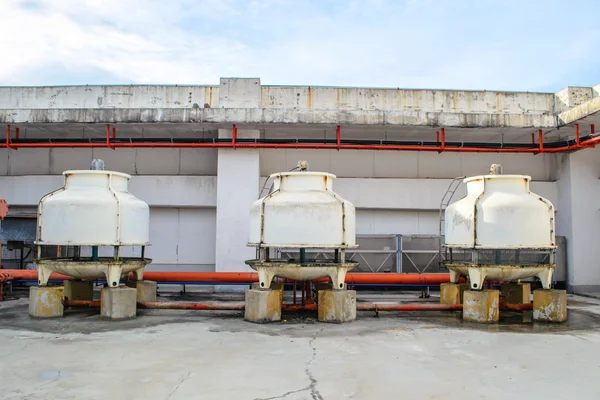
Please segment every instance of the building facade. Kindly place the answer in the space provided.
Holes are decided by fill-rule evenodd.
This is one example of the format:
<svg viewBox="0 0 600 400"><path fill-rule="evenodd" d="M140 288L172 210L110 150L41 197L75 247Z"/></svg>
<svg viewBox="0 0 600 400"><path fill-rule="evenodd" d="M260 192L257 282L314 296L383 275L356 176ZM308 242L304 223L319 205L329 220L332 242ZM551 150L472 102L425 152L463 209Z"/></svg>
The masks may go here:
<svg viewBox="0 0 600 400"><path fill-rule="evenodd" d="M64 170L89 169L92 159L103 159L107 169L131 174L130 191L151 206L151 269L190 271L247 271L244 260L254 258L255 249L246 247L249 232L248 211L251 203L259 197L269 174L292 169L300 159L308 160L310 169L335 173L334 190L355 205L357 210L357 232L367 242L371 235L390 237L422 235L433 238L439 236L440 206L451 182L458 177L485 174L493 162L503 164L505 173L531 175L533 191L550 200L556 207L556 234L565 238L565 280L573 292L600 291L600 236L600 160L598 149L576 144L595 139L595 128L600 129L600 87L569 87L557 93L274 86L261 86L260 79L222 78L219 85L197 86L112 86L0 87L0 125L8 134L0 154L0 196L8 201L10 211L2 226L2 240L31 240L35 235L36 204L43 195L63 185ZM397 242L382 248L381 257L398 250ZM464 195L464 185L459 185L454 200Z"/></svg>

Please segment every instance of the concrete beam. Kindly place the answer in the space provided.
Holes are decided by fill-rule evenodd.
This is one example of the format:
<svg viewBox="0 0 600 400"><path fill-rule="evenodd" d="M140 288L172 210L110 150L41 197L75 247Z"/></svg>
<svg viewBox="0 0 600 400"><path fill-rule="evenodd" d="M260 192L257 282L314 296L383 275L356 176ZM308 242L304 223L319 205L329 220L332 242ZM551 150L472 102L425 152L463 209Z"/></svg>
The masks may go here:
<svg viewBox="0 0 600 400"><path fill-rule="evenodd" d="M341 124L374 125L434 126L473 128L548 128L556 126L556 117L550 113L479 113L457 112L433 112L402 110L337 110L333 109L314 110L302 110L286 108L190 108L183 109L169 108L128 108L108 109L86 108L84 109L0 109L0 123L8 124L21 123L164 123L265 124Z"/></svg>
<svg viewBox="0 0 600 400"><path fill-rule="evenodd" d="M582 104L562 113L558 114L558 122L559 126L563 126L589 116L596 113L600 112L600 97L596 97Z"/></svg>

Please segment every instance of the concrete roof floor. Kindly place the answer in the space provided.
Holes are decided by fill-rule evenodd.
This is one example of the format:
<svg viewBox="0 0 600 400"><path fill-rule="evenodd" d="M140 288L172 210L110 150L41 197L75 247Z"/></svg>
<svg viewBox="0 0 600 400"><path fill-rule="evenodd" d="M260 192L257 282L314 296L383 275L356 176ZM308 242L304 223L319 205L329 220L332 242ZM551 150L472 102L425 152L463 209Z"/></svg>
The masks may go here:
<svg viewBox="0 0 600 400"><path fill-rule="evenodd" d="M596 399L600 390L598 375L600 367L600 300L569 295L569 321L563 324L541 324L523 323L521 314L504 314L500 325L482 325L462 322L458 313L381 313L378 319L371 313L360 313L356 322L342 325L319 324L313 317L288 317L285 322L261 326L244 322L240 312L143 310L134 321L114 322L100 320L96 310L70 310L63 319L33 320L27 316L27 299L0 302L0 398L5 399L196 399L459 399L563 399L575 396L580 399ZM416 293L383 295L359 292L359 301L421 301ZM239 300L242 293L218 296ZM209 294L187 296L205 299Z"/></svg>

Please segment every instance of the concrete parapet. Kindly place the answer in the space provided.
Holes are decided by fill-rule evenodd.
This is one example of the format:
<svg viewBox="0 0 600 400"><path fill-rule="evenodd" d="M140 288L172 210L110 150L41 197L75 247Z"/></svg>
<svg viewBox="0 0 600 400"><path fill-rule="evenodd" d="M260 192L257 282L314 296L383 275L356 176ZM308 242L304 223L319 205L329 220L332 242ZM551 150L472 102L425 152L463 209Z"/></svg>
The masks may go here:
<svg viewBox="0 0 600 400"><path fill-rule="evenodd" d="M533 296L533 315L534 321L553 322L564 322L567 318L567 294L565 290L545 289L539 289L534 291Z"/></svg>
<svg viewBox="0 0 600 400"><path fill-rule="evenodd" d="M106 319L119 320L134 318L136 315L136 310L137 306L136 302L137 298L137 291L136 289L124 286L120 286L118 287L106 287L101 289L101 317Z"/></svg>
<svg viewBox="0 0 600 400"><path fill-rule="evenodd" d="M262 323L280 321L281 317L282 299L282 290L274 290L270 289L266 290L250 289L246 291L245 298L245 320L251 322Z"/></svg>
<svg viewBox="0 0 600 400"><path fill-rule="evenodd" d="M490 290L476 291L470 290L464 292L463 320L468 321L484 323L491 323L499 321L499 290Z"/></svg>
<svg viewBox="0 0 600 400"><path fill-rule="evenodd" d="M64 293L64 289L62 286L58 287L45 287L32 286L30 287L29 306L29 316L36 318L45 318L62 317L64 310L63 303Z"/></svg>
<svg viewBox="0 0 600 400"><path fill-rule="evenodd" d="M342 323L352 321L356 319L356 291L352 290L320 290L318 293L318 317L319 321L324 322Z"/></svg>

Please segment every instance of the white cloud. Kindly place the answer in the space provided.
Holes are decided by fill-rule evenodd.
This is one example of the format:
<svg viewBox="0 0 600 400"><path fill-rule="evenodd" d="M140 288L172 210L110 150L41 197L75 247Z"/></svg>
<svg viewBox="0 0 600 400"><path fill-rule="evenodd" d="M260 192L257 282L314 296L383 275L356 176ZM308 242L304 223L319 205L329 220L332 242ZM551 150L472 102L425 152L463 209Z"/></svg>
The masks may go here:
<svg viewBox="0 0 600 400"><path fill-rule="evenodd" d="M28 0L4 0L3 6L8 12L0 13L0 42L4 61L0 63L0 84L164 83L171 84L217 83L220 76L258 76L267 84L364 85L369 86L536 90L542 88L555 90L572 83L559 80L575 75L580 65L600 65L592 50L600 46L600 30L593 28L574 39L566 35L551 35L543 31L552 27L553 19L569 18L563 11L543 9L538 18L518 3L490 2L483 9L478 1L433 2L429 0L365 0L361 1L323 0L186 0L176 1L142 0ZM600 82L600 77L591 77L588 86ZM543 17L545 25L532 29L539 22ZM537 5L526 3L534 11Z"/></svg>

